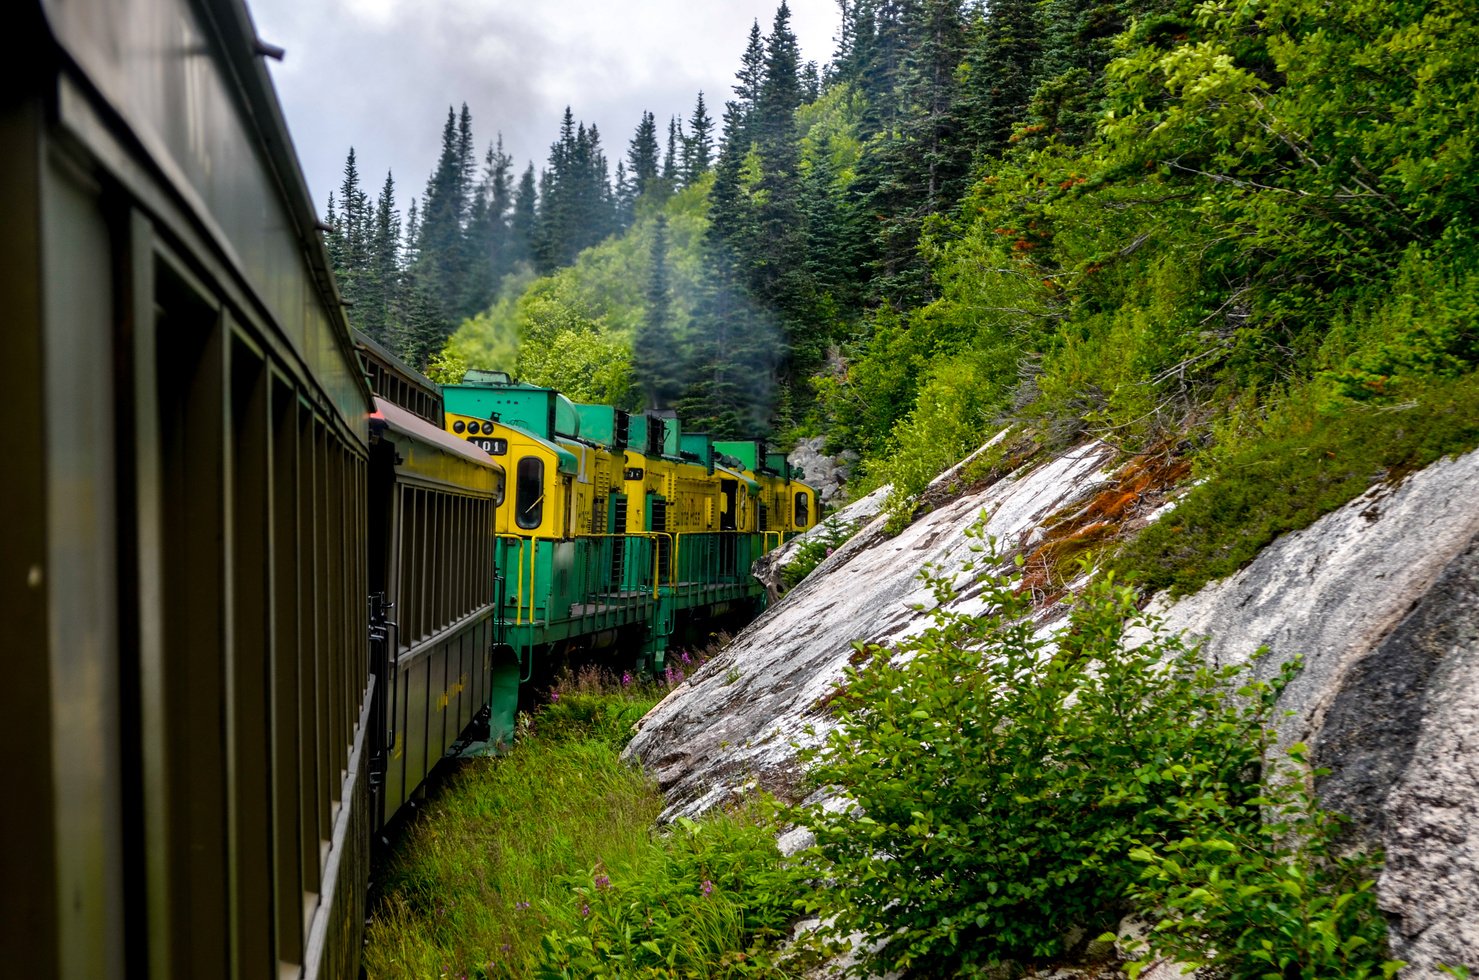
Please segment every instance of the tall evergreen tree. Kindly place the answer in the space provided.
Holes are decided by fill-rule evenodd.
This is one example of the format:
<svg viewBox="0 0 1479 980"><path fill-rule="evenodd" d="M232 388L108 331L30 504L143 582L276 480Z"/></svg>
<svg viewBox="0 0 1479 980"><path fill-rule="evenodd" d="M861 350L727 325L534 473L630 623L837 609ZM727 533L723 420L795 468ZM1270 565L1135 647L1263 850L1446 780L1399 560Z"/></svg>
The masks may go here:
<svg viewBox="0 0 1479 980"><path fill-rule="evenodd" d="M962 127L976 155L997 156L1006 151L1014 127L1026 119L1040 70L1042 38L1038 0L994 0L983 16L978 16L972 26L965 61L958 113Z"/></svg>
<svg viewBox="0 0 1479 980"><path fill-rule="evenodd" d="M640 198L659 175L659 154L654 115L650 112L644 111L640 122L629 145L627 160L629 165L627 171L632 183L634 196Z"/></svg>
<svg viewBox="0 0 1479 980"><path fill-rule="evenodd" d="M567 106L561 128L561 137L551 147L549 165L542 174L534 242L534 254L537 268L545 274L570 263L580 251L602 240L615 229L616 202L610 187L607 164L597 128L575 123L571 110Z"/></svg>
<svg viewBox="0 0 1479 980"><path fill-rule="evenodd" d="M1080 144L1091 137L1104 86L1104 70L1113 56L1112 42L1125 26L1124 7L1110 0L1047 0L1039 8L1042 42L1037 88L1031 101L1031 116L1042 133ZM1141 0L1137 13L1143 16L1174 6L1167 0Z"/></svg>
<svg viewBox="0 0 1479 980"><path fill-rule="evenodd" d="M625 160L618 160L613 187L615 223L618 230L624 230L630 227L634 219L635 205L635 192L633 184L628 175Z"/></svg>
<svg viewBox="0 0 1479 980"><path fill-rule="evenodd" d="M461 305L460 285L464 280L467 256L463 244L463 221L466 205L464 198L466 157L465 136L460 132L457 113L449 106L443 130L442 147L436 168L428 180L420 212L419 265L418 282L449 311Z"/></svg>
<svg viewBox="0 0 1479 980"><path fill-rule="evenodd" d="M691 186L709 169L713 153L713 121L708 114L702 90L698 94L693 113L689 120L688 135L683 139L682 154L682 173L684 186Z"/></svg>
<svg viewBox="0 0 1479 980"><path fill-rule="evenodd" d="M682 379L676 376L675 368L678 363L671 320L671 302L667 258L667 236L666 215L659 213L653 223L653 237L650 253L650 271L645 294L646 308L644 318L633 339L632 366L637 382L642 389L646 406L651 409L665 409L670 407L681 391Z"/></svg>
<svg viewBox="0 0 1479 980"><path fill-rule="evenodd" d="M370 268L361 301L363 305L358 325L377 341L387 342L397 300L400 281L400 216L395 207L393 174L387 170L387 176L376 201L373 223L370 233Z"/></svg>
<svg viewBox="0 0 1479 980"><path fill-rule="evenodd" d="M737 83L733 88L742 116L747 117L758 105L765 72L765 49L762 32L756 19L752 25L741 61L741 67L737 74Z"/></svg>
<svg viewBox="0 0 1479 980"><path fill-rule="evenodd" d="M666 148L663 160L662 178L668 188L672 189L677 187L679 177L678 164L678 147L681 136L677 116L671 116L668 129Z"/></svg>
<svg viewBox="0 0 1479 980"><path fill-rule="evenodd" d="M510 254L508 265L510 271L533 259L533 246L536 232L538 192L535 169L531 161L527 166L521 177L514 194L510 227Z"/></svg>

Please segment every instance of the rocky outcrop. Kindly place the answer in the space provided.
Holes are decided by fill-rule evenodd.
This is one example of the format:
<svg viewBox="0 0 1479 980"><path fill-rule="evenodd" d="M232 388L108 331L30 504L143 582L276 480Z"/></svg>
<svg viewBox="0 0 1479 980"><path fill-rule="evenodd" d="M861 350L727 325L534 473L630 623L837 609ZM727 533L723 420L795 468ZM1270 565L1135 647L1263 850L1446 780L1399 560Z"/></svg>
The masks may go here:
<svg viewBox="0 0 1479 980"><path fill-rule="evenodd" d="M797 787L801 774L795 758L799 747L818 744L829 719L820 709L844 671L856 640L883 642L922 627L916 607L931 598L918 576L927 563L950 575L974 555L964 531L985 514L987 534L1006 542L1027 538L1050 516L1093 491L1108 475L1101 472L1114 456L1112 448L1096 442L1048 462L962 492L892 538L885 533L881 514L830 556L809 577L740 634L716 657L648 714L627 749L653 772L670 800L666 818L697 813L739 794L753 781L784 795ZM959 467L937 481L945 484L960 477ZM838 518L852 517L846 508Z"/></svg>
<svg viewBox="0 0 1479 980"><path fill-rule="evenodd" d="M1408 976L1438 976L1435 964L1479 964L1479 601L1479 453L1440 462L1394 486L1381 486L1303 531L1276 540L1242 571L1182 601L1155 603L1169 628L1205 637L1205 648L1218 663L1243 662L1261 645L1273 651L1256 669L1267 678L1288 658L1299 655L1305 666L1281 696L1280 741L1308 743L1314 766L1331 770L1315 787L1324 806L1352 817L1357 842L1384 850L1387 865L1376 887L1382 907L1391 915L1393 954L1413 964Z"/></svg>
<svg viewBox="0 0 1479 980"><path fill-rule="evenodd" d="M788 460L793 467L799 467L803 472L802 480L815 489L823 507L838 504L844 497L844 487L858 461L858 455L850 450L834 457L824 454L825 438L819 436L800 440L788 456Z"/></svg>
<svg viewBox="0 0 1479 980"><path fill-rule="evenodd" d="M1380 847L1387 857L1377 888L1382 908L1390 914L1393 955L1410 963L1404 977L1439 977L1438 964L1479 964L1479 453L1437 463L1395 485L1383 485L1305 530L1282 537L1234 576L1176 602L1158 597L1151 607L1169 626L1201 637L1218 663L1245 662L1263 645L1272 653L1254 668L1265 678L1298 654L1305 663L1280 705L1288 714L1280 722L1280 742L1307 742L1315 766L1331 770L1315 786L1324 804L1353 818L1353 843ZM964 532L982 514L999 547L1038 551L1110 481L1114 450L1095 443L980 485L937 492L961 481L960 469L937 480L935 495L946 498L895 538L884 533L880 516L650 714L628 748L656 774L669 798L668 816L697 813L758 783L785 794L799 786L796 749L817 743L828 722L820 707L845 668L854 640L887 641L923 627L916 607L929 599L917 574L927 564L950 575L973 554Z"/></svg>

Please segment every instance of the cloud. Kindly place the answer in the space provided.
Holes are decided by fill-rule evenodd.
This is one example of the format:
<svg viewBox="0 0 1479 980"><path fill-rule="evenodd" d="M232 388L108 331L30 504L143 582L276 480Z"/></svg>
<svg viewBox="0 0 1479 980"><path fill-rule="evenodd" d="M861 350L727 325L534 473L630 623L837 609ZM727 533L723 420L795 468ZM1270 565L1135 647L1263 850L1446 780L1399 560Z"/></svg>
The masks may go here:
<svg viewBox="0 0 1479 980"><path fill-rule="evenodd" d="M566 104L583 122L598 124L611 166L621 157L643 110L653 111L663 125L669 115L687 116L701 88L716 119L729 92L752 18L768 32L777 0L647 0L638 3L582 0L254 0L253 15L262 38L287 48L287 59L271 68L311 190L321 206L338 183L346 149L355 146L363 180L377 188L387 168L395 172L400 206L421 193L437 157L447 107L468 103L480 147L490 143L500 131L520 171L528 161L542 167ZM792 0L793 22L807 59L826 60L837 20L835 0Z"/></svg>

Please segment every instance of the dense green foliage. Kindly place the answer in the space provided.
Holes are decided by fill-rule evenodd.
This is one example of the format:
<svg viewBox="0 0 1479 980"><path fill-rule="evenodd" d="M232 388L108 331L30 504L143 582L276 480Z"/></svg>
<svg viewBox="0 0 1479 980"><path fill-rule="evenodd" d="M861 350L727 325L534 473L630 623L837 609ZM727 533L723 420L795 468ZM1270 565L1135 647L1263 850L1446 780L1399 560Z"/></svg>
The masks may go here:
<svg viewBox="0 0 1479 980"><path fill-rule="evenodd" d="M783 1L767 31L757 22L741 42L736 84L717 127L701 95L687 120L644 113L611 182L598 132L567 113L543 174L513 181L510 161L494 146L476 176L468 114L447 114L441 162L402 237L390 181L372 207L350 157L329 243L356 321L424 365L457 320L465 322L434 366L447 379L466 366L501 368L625 405L676 407L689 426L725 434L820 432L864 457L862 486L895 483L895 512L906 516L924 483L1004 424L1019 424L1049 448L1092 434L1130 451L1180 442L1194 456L1206 515L1150 537L1121 566L1156 584L1195 585L1192 563L1225 572L1274 534L1303 522L1413 462L1476 444L1457 407L1479 357L1473 121L1479 114L1479 28L1455 0L1365 0L1336 7L1309 0L1061 0L983 4L964 0L848 0L831 61L822 71L804 63ZM1263 452L1288 501L1254 533L1241 533L1235 500L1250 493L1244 460ZM1343 472L1313 472L1301 432L1317 433ZM1421 438L1381 417L1390 410L1417 421Z"/></svg>
<svg viewBox="0 0 1479 980"><path fill-rule="evenodd" d="M1380 976L1385 958L1384 926L1358 859L1334 859L1327 850L1331 821L1277 773L1261 779L1274 700L1290 672L1271 685L1252 681L1242 667L1215 668L1178 636L1165 634L1135 608L1134 593L1103 579L1071 604L1066 625L1051 638L1040 633L1019 576L991 575L976 583L987 611L976 615L944 611L956 592L947 579L929 580L939 602L928 629L891 650L864 645L831 704L840 724L811 755L814 781L841 788L856 809L813 806L795 814L815 831L826 889L811 902L844 934L857 929L877 946L857 972L907 968L925 976L981 975L990 968L1060 956L1072 931L1111 929L1131 907L1163 910L1149 937L1150 950L1209 962L1233 976ZM1129 629L1141 633L1139 646L1125 642ZM1265 826L1262 811L1272 805L1275 819Z"/></svg>

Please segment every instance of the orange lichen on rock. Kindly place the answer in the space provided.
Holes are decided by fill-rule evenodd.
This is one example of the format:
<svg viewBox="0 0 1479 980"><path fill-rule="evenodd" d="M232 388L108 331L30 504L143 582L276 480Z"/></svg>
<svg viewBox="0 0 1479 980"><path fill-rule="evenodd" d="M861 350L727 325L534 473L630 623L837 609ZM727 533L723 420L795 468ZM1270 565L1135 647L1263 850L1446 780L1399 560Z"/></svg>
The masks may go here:
<svg viewBox="0 0 1479 980"><path fill-rule="evenodd" d="M1167 445L1162 445L1132 458L1115 472L1105 487L1084 503L1056 514L1044 524L1045 534L1025 553L1021 589L1029 590L1047 600L1059 596L1069 577L1064 570L1071 561L1103 544L1120 538L1140 514L1158 504L1166 492L1187 478L1191 470L1190 462Z"/></svg>

